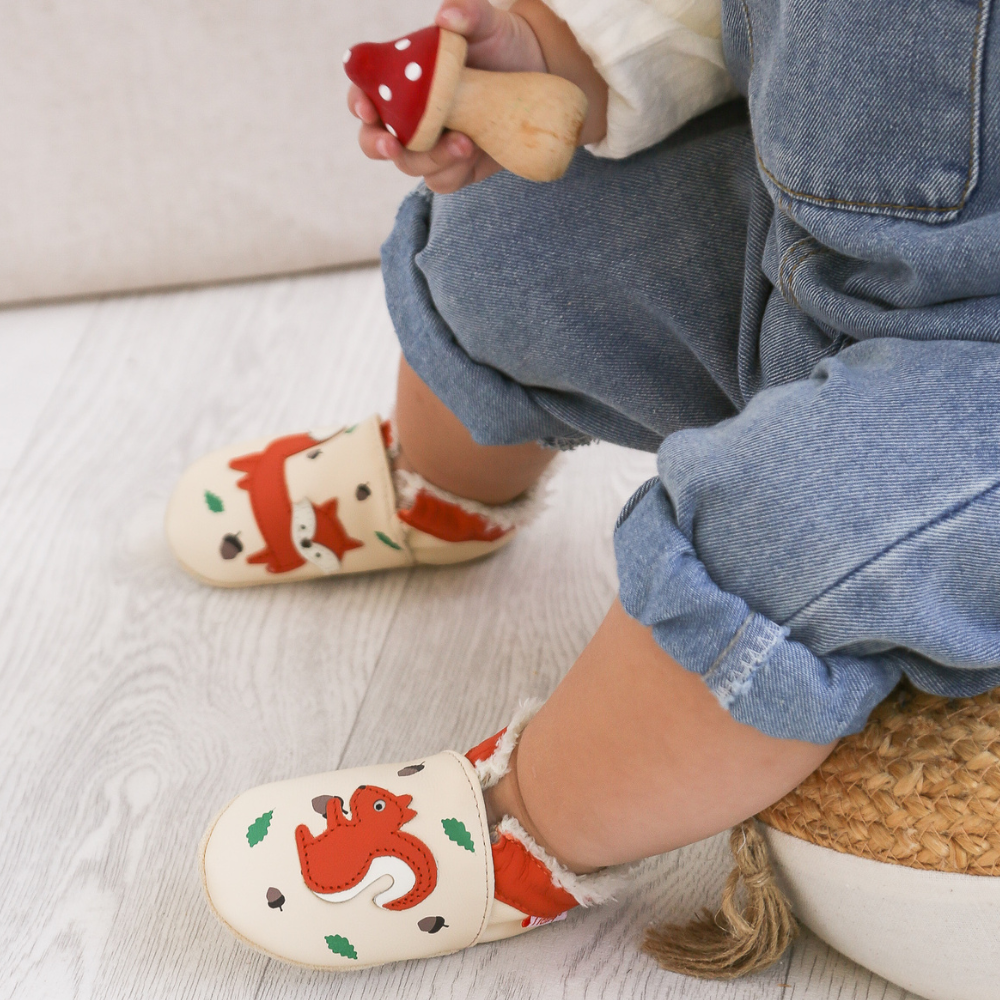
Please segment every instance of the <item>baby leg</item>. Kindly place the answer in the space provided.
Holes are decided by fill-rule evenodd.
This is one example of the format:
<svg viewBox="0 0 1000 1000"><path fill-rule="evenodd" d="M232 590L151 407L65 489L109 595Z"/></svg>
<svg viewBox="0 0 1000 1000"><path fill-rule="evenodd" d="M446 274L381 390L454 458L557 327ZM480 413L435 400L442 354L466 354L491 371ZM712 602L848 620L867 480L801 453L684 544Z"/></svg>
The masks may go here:
<svg viewBox="0 0 1000 1000"><path fill-rule="evenodd" d="M782 797L824 761L833 745L774 738L732 719L700 677L684 669L657 645L650 630L629 617L616 601L600 628L558 688L525 728L506 775L487 794L487 807L495 818L511 814L556 858L577 873L630 861L671 850L729 828Z"/></svg>
<svg viewBox="0 0 1000 1000"><path fill-rule="evenodd" d="M534 442L511 445L479 445L458 418L435 396L404 359L400 361L396 407L396 427L400 448L395 468L418 473L435 486L465 498L487 504L503 504L519 496L534 484L555 455L553 449L546 449Z"/></svg>

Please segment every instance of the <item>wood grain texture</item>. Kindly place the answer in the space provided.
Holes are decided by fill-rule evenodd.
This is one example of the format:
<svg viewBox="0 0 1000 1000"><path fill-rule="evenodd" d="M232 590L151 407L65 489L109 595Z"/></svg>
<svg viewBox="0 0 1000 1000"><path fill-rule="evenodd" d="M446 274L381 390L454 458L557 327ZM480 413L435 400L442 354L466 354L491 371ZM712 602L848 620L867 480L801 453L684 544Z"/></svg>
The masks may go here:
<svg viewBox="0 0 1000 1000"><path fill-rule="evenodd" d="M248 951L210 917L196 873L197 846L204 827L231 796L254 784L321 770L472 745L504 724L521 698L550 692L598 625L616 590L610 531L620 504L652 472L652 457L601 445L567 455L553 481L550 508L516 543L484 563L234 592L209 590L184 576L167 552L160 528L166 499L181 469L209 448L240 438L356 419L391 401L397 350L375 270L91 303L71 359L36 415L0 500L0 542L7 570L0 580L0 660L5 724L0 730L0 902L0 998L161 998L668 998L672 1000L905 999L808 936L772 971L738 983L703 983L663 973L636 949L643 927L654 919L680 919L717 899L729 865L723 836L641 865L632 891L619 902L518 939L443 958L334 977L284 966Z"/></svg>
<svg viewBox="0 0 1000 1000"><path fill-rule="evenodd" d="M0 491L27 444L31 433L57 385L96 309L96 303L86 302L39 309L0 309L0 428Z"/></svg>

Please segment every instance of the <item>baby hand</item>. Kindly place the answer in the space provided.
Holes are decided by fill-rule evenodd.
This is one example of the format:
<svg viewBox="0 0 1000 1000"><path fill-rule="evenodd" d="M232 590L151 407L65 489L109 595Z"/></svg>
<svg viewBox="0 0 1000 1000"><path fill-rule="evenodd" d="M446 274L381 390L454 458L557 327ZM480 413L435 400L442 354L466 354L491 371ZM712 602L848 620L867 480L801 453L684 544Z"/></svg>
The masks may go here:
<svg viewBox="0 0 1000 1000"><path fill-rule="evenodd" d="M501 168L496 162L476 146L468 136L458 132L445 132L431 151L421 153L410 151L384 129L375 106L355 84L348 91L348 108L363 123L359 133L359 144L367 157L378 160L391 160L405 175L422 176L429 189L440 194L450 193L493 174ZM540 45L528 21L516 13L496 9L486 0L445 0L434 21L438 26L465 36L468 42L467 66L483 69L501 71L546 71L546 62Z"/></svg>

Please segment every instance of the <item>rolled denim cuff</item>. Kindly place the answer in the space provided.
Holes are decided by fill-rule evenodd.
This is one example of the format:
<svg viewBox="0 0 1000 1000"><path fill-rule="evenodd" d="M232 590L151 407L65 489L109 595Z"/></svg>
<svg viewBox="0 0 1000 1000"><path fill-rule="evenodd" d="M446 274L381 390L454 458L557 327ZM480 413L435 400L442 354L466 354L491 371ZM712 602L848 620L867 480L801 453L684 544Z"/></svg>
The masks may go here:
<svg viewBox="0 0 1000 1000"><path fill-rule="evenodd" d="M547 447L566 450L591 442L592 438L543 408L536 394L490 366L475 362L463 349L437 307L421 266L430 239L432 194L421 184L401 203L392 233L382 247L381 255L387 305L407 363L442 402L458 417L476 442L485 445L516 444L534 440ZM479 239L474 232L465 235L470 242Z"/></svg>
<svg viewBox="0 0 1000 1000"><path fill-rule="evenodd" d="M620 599L626 613L651 629L657 644L684 668L701 676L720 703L737 720L774 737L824 744L862 729L870 712L892 689L902 676L902 664L891 654L860 657L845 655L818 657L803 644L789 638L789 630L753 610L741 597L721 590L711 578L690 541L678 527L666 492L657 479L647 483L623 512L614 537L620 585Z"/></svg>

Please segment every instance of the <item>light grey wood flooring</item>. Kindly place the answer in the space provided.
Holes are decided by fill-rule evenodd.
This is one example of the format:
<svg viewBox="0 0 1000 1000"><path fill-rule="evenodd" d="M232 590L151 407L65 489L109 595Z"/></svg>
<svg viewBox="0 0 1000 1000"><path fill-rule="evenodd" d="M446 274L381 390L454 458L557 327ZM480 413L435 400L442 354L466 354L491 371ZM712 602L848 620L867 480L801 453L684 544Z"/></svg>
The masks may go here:
<svg viewBox="0 0 1000 1000"><path fill-rule="evenodd" d="M235 592L207 590L180 572L164 545L161 524L166 499L181 469L207 449L243 437L356 419L391 403L397 351L376 270L365 270L217 288L0 312L0 698L0 996L23 998L494 998L658 998L680 1000L906 1000L906 994L840 957L807 933L771 971L736 983L704 983L663 973L636 949L642 928L657 917L679 919L716 900L729 866L722 837L644 864L632 891L613 904L511 942L481 946L456 956L337 976L293 969L249 952L216 924L201 897L195 854L202 830L221 804L250 785L314 771L470 746L503 725L521 697L549 693L594 630L616 591L610 532L620 503L652 472L652 457L602 445L579 450L562 460L547 513L507 550L483 563Z"/></svg>

